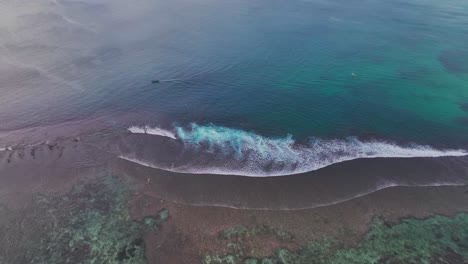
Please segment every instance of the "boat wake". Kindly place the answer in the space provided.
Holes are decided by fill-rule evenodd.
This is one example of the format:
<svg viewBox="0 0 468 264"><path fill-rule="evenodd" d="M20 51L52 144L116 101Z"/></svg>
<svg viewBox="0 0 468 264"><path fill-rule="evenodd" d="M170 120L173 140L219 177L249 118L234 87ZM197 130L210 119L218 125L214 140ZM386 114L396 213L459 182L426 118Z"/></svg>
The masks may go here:
<svg viewBox="0 0 468 264"><path fill-rule="evenodd" d="M364 141L354 137L349 137L345 139L328 139L310 138L306 144L296 142L291 135L281 138L269 138L251 132L219 126L211 125L204 126L195 124L191 124L190 128L175 127L174 132L155 127L130 127L129 132L160 136L175 139L182 145L172 159L161 161L158 155L152 156L148 155L151 145L146 143L133 148L127 148L119 157L146 166L180 173L238 175L247 176L279 176L302 173L317 170L340 162L363 158L404 158L427 157L462 156L468 155L467 151L460 149L449 149L441 150L430 146L413 144L405 146L401 146L391 142L372 140Z"/></svg>

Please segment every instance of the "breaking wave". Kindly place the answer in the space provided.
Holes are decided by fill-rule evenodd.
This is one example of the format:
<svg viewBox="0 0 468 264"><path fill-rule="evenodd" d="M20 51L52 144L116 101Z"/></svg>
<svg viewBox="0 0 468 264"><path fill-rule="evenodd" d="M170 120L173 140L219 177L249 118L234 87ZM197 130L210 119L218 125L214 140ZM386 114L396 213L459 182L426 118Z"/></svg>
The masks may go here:
<svg viewBox="0 0 468 264"><path fill-rule="evenodd" d="M151 128L153 127L147 126L142 127L137 126L133 126L128 128L128 129L131 133L140 134L147 134L160 136L176 139L176 135L172 132L158 127Z"/></svg>
<svg viewBox="0 0 468 264"><path fill-rule="evenodd" d="M402 158L425 157L460 156L468 155L467 151L460 149L449 149L443 150L425 145L415 145L401 146L394 143L374 140L363 141L355 137L349 137L345 139L326 139L310 138L306 144L301 144L295 141L291 135L281 138L269 138L251 132L219 126L210 125L204 126L192 124L190 128L176 127L175 133L157 128L144 127L145 129L137 127L128 128L133 133L146 133L178 139L183 143L183 152L170 163L166 162L162 163L155 159L134 153L125 153L119 157L146 166L182 173L205 174L221 174L251 176L278 176L308 172L341 162L362 158Z"/></svg>

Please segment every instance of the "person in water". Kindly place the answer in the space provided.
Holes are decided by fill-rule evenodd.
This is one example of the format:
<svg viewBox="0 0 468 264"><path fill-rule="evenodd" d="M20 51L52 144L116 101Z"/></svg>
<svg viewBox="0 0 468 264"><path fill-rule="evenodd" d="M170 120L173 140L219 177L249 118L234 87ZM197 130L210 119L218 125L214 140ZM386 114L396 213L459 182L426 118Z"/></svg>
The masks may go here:
<svg viewBox="0 0 468 264"><path fill-rule="evenodd" d="M152 80L152 82L153 84L161 82L158 80Z"/></svg>

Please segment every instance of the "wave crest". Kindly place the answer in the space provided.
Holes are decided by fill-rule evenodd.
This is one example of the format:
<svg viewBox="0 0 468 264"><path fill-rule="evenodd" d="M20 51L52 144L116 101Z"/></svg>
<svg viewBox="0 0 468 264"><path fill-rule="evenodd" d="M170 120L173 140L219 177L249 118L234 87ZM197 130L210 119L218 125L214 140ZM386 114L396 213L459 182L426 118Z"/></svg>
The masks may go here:
<svg viewBox="0 0 468 264"><path fill-rule="evenodd" d="M168 130L167 130L157 127L151 128L153 127L147 126L142 127L136 126L132 126L128 128L128 131L135 134L147 134L160 136L167 137L172 139L176 139L176 135L172 132Z"/></svg>
<svg viewBox="0 0 468 264"><path fill-rule="evenodd" d="M214 125L202 126L193 123L190 128L175 127L177 134L169 137L180 139L184 144L184 154L175 159L170 167L150 158L133 155L122 155L121 157L133 162L137 162L143 165L181 173L208 174L222 174L252 176L276 176L302 173L319 169L340 162L362 158L401 158L424 157L463 156L468 154L465 150L459 149L441 150L425 145L400 146L394 143L374 140L364 141L354 137L328 140L313 138L306 144L298 144L290 134L283 138L269 138L251 132ZM159 136L163 130L155 129Z"/></svg>

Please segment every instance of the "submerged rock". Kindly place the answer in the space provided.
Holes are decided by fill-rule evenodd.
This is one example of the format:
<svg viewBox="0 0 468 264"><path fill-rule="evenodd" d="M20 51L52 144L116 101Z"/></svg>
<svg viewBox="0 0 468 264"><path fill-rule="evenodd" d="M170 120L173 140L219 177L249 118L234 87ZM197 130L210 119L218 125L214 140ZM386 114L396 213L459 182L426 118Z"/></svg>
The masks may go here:
<svg viewBox="0 0 468 264"><path fill-rule="evenodd" d="M151 230L147 225L131 220L127 206L127 202L131 194L131 190L121 181L114 177L102 177L87 182L78 184L68 193L62 196L38 194L26 208L20 211L8 213L8 219L4 219L3 213L0 218L0 263L46 263L50 264L75 263L119 263L134 264L145 263L143 233ZM166 208L158 217L152 219L158 227L166 220L169 214Z"/></svg>
<svg viewBox="0 0 468 264"><path fill-rule="evenodd" d="M234 264L256 263L295 264L323 264L334 263L353 264L398 263L402 264L411 263L468 263L468 214L461 213L452 217L436 216L421 220L415 219L404 219L399 223L393 225L378 218L373 221L367 234L362 241L351 247L347 247L332 238L310 242L297 251L293 251L283 248L277 249L275 254L262 259L255 259L249 256L244 257L240 254L233 260ZM226 257L212 253L204 258L211 261L206 263L226 263ZM244 246L241 242L239 246L241 252ZM242 230L242 234L247 231Z"/></svg>
<svg viewBox="0 0 468 264"><path fill-rule="evenodd" d="M448 72L455 73L468 74L468 50L446 50L441 52L438 58L441 63L445 68Z"/></svg>

